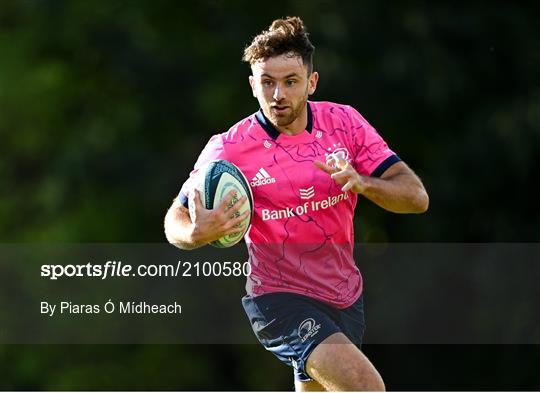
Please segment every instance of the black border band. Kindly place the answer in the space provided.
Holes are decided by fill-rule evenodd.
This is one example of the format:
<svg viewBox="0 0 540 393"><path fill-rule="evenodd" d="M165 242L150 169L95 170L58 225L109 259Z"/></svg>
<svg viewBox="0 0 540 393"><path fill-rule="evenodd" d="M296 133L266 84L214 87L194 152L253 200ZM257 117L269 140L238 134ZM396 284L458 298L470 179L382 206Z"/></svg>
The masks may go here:
<svg viewBox="0 0 540 393"><path fill-rule="evenodd" d="M397 162L401 161L400 157L395 154L387 158L372 172L370 176L375 177L379 177L391 166Z"/></svg>

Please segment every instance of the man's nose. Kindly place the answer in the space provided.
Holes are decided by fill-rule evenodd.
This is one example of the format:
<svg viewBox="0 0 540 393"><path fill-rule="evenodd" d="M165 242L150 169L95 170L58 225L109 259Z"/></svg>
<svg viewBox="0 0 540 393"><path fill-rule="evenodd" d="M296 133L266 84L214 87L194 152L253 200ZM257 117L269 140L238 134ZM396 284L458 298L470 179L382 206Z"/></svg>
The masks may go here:
<svg viewBox="0 0 540 393"><path fill-rule="evenodd" d="M273 99L276 101L280 101L283 97L284 99L283 90L279 84L276 84L276 86L274 90L273 97Z"/></svg>

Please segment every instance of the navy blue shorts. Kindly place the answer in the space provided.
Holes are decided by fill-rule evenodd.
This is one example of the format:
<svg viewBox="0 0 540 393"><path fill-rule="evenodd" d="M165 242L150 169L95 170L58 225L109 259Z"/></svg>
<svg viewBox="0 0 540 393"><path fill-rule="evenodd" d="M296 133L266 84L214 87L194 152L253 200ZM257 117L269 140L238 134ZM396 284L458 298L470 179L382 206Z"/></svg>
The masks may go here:
<svg viewBox="0 0 540 393"><path fill-rule="evenodd" d="M262 345L276 356L283 362L294 368L295 379L301 381L312 381L306 371L305 366L307 359L316 346L331 335L337 332L342 332L360 349L365 327L362 295L350 308L338 309L309 297L297 294L280 292L265 294L257 297L247 296L243 297L242 303L257 338Z"/></svg>

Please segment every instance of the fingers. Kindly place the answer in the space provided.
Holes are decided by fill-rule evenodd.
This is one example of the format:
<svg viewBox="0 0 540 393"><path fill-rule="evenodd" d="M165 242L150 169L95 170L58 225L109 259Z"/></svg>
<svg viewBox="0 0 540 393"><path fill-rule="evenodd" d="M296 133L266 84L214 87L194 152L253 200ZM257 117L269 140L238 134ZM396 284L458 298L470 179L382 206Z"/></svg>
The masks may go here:
<svg viewBox="0 0 540 393"><path fill-rule="evenodd" d="M239 199L238 199L231 205L231 209L236 209L237 212L247 201L247 196L244 196Z"/></svg>
<svg viewBox="0 0 540 393"><path fill-rule="evenodd" d="M227 235L243 231L245 228L245 224L242 224L243 221L248 218L251 213L250 209L240 214L229 222L227 225L229 227L226 232Z"/></svg>
<svg viewBox="0 0 540 393"><path fill-rule="evenodd" d="M352 191L357 193L361 186L361 180L356 170L352 167L348 161L339 156L333 155L327 156L327 161L326 168L332 168L332 171L328 172L333 180L338 184L344 186L340 189L344 192ZM329 165L334 165L334 167L330 167Z"/></svg>
<svg viewBox="0 0 540 393"><path fill-rule="evenodd" d="M246 196L239 198L237 196L237 191L231 190L223 200L218 207L217 211L221 213L225 213L232 209L237 212L243 205L247 200Z"/></svg>
<svg viewBox="0 0 540 393"><path fill-rule="evenodd" d="M226 196L216 208L212 209L206 209L202 204L201 198L199 192L195 189L190 196L193 199L195 210L200 212L205 209L209 214L211 214L217 219L222 222L226 221L230 218L238 215L240 210L247 201L247 195L237 199L237 192L233 190L229 192Z"/></svg>
<svg viewBox="0 0 540 393"><path fill-rule="evenodd" d="M190 215L196 231L198 239L204 243L207 243L225 236L245 231L247 225L243 221L247 219L252 213L250 206L244 206L248 198L245 196L238 198L238 193L233 191L229 192L220 204L214 209L206 209L202 204L202 198L196 189L190 195Z"/></svg>
<svg viewBox="0 0 540 393"><path fill-rule="evenodd" d="M239 211L244 205L247 201L247 196L244 196L239 199L234 199L225 211L230 217L231 217L235 216L239 214Z"/></svg>
<svg viewBox="0 0 540 393"><path fill-rule="evenodd" d="M340 170L342 170L346 169L349 164L347 160L343 159L340 155L338 155L331 154L327 156L327 164L332 165Z"/></svg>
<svg viewBox="0 0 540 393"><path fill-rule="evenodd" d="M335 172L329 176L338 183L339 181L339 180L345 176L345 175L344 171L338 171L340 172Z"/></svg>
<svg viewBox="0 0 540 393"><path fill-rule="evenodd" d="M247 196L243 196L238 199L236 191L231 191L220 205L218 209L217 213L221 217L220 220L225 223L226 228L230 228L236 226L247 217L252 213L249 208L241 214L240 209L244 206L247 201Z"/></svg>
<svg viewBox="0 0 540 393"><path fill-rule="evenodd" d="M194 208L195 206L195 211L199 211L204 207L200 198L200 194L198 190L197 189L193 189L190 193L189 197L193 200Z"/></svg>
<svg viewBox="0 0 540 393"><path fill-rule="evenodd" d="M347 160L343 159L340 155L329 154L326 158L326 163L322 163L321 161L314 161L314 165L325 172L331 175L332 174L337 172L341 170L347 169L350 165Z"/></svg>
<svg viewBox="0 0 540 393"><path fill-rule="evenodd" d="M335 182L339 184L343 184L351 175L347 169L348 169L346 165L343 169L339 169L335 167L330 166L319 161L315 161L313 164L325 172L330 175L330 176ZM329 158L328 162L332 162L334 160ZM344 165L340 163L342 166Z"/></svg>
<svg viewBox="0 0 540 393"><path fill-rule="evenodd" d="M344 192L351 190L354 186L355 185L355 181L351 179L352 180L347 181L347 183L343 186L341 190Z"/></svg>
<svg viewBox="0 0 540 393"><path fill-rule="evenodd" d="M217 210L221 211L219 212L224 212L228 210L234 204L235 200L237 194L236 191L231 190L222 201L218 207Z"/></svg>
<svg viewBox="0 0 540 393"><path fill-rule="evenodd" d="M314 165L328 174L330 174L330 175L336 172L337 170L337 169L321 162L322 161L314 161Z"/></svg>
<svg viewBox="0 0 540 393"><path fill-rule="evenodd" d="M330 175L330 176L335 182L339 184L343 184L347 181L352 177L354 176L354 173L347 169L343 169L336 172Z"/></svg>

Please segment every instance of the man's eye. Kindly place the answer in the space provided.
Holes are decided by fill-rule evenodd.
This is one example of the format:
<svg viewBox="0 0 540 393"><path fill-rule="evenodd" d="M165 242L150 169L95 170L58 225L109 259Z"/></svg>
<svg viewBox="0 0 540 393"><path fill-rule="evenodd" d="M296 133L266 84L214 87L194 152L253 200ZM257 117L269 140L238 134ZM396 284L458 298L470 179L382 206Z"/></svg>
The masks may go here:
<svg viewBox="0 0 540 393"><path fill-rule="evenodd" d="M264 80L263 83L263 85L268 86L272 86L273 84L274 83L270 80Z"/></svg>
<svg viewBox="0 0 540 393"><path fill-rule="evenodd" d="M296 80L288 80L287 83L288 86L292 86L292 85L296 84Z"/></svg>

